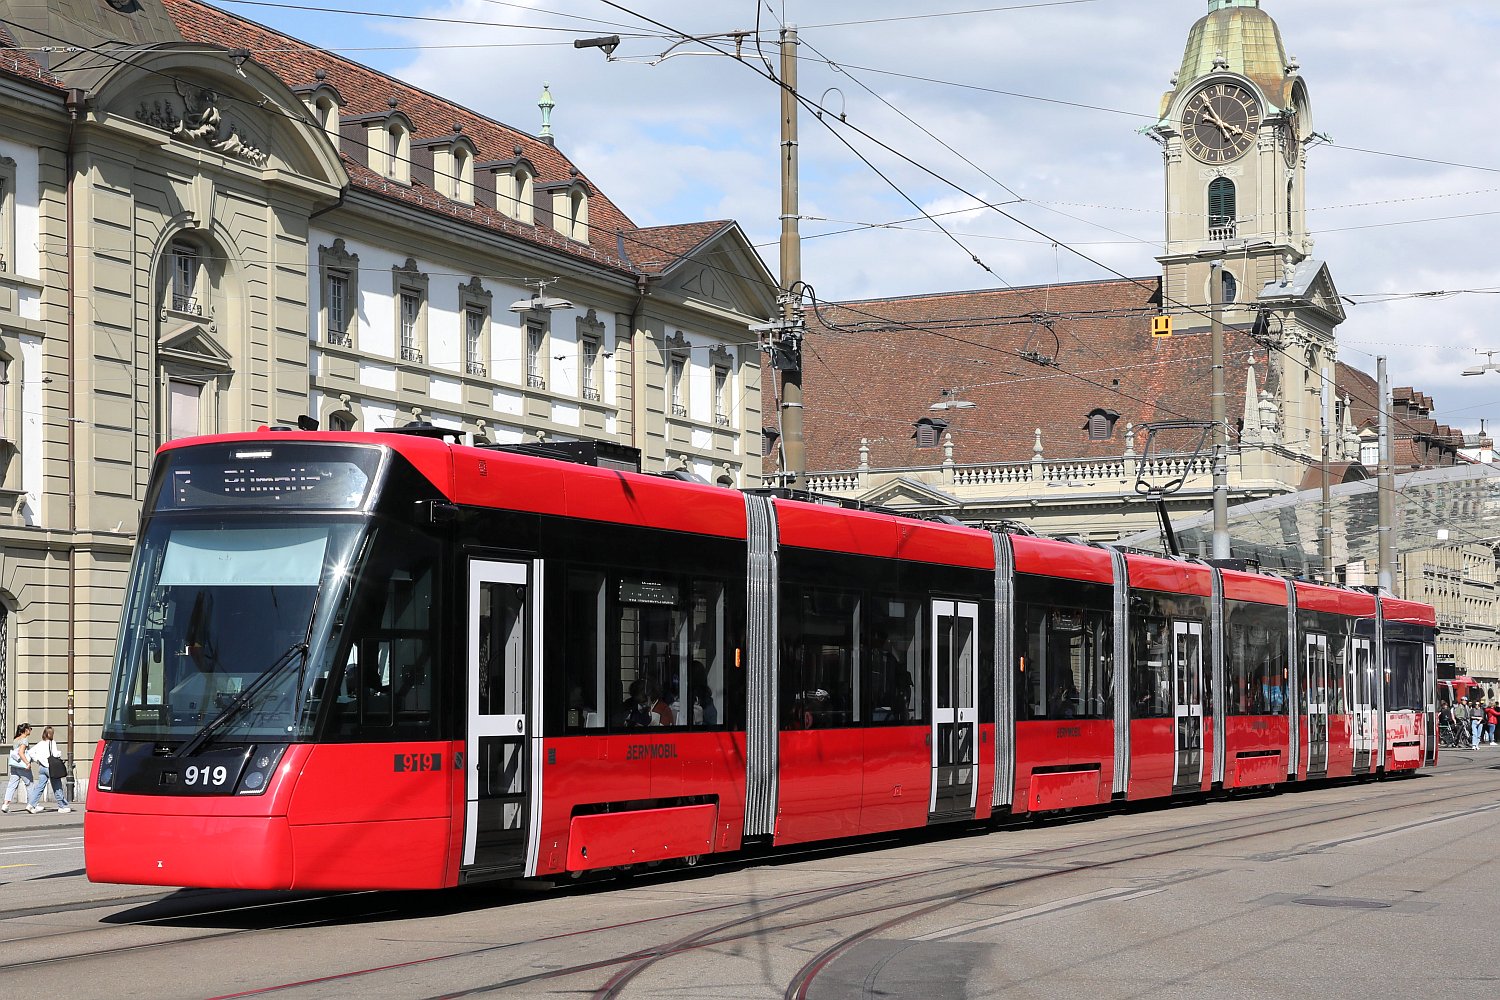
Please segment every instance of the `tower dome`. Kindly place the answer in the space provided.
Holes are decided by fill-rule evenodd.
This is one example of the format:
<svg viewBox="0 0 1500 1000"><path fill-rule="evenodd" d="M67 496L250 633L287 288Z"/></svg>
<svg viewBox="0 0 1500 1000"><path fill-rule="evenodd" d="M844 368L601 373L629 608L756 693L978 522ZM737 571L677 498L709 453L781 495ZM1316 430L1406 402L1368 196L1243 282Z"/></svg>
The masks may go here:
<svg viewBox="0 0 1500 1000"><path fill-rule="evenodd" d="M1297 68L1290 65L1277 24L1260 6L1260 0L1209 0L1209 12L1194 25L1189 34L1185 52L1174 90L1164 96L1163 113L1180 93L1204 77L1225 71L1249 78L1278 111L1291 106Z"/></svg>

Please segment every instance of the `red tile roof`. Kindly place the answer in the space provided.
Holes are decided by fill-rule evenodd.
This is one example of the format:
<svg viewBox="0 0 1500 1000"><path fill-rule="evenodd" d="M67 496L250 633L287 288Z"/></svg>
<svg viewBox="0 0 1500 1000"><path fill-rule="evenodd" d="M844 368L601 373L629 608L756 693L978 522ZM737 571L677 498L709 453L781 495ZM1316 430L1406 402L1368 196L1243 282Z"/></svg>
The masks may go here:
<svg viewBox="0 0 1500 1000"><path fill-rule="evenodd" d="M713 222L640 229L556 147L530 135L372 69L197 0L163 0L186 41L250 49L253 58L294 89L325 83L335 88L345 103L340 112L343 118L390 113L390 99L412 121L414 143L426 138L452 137L456 122L477 148L477 162L515 160L515 148L538 169L537 185L582 179L593 192L589 204L589 243L586 247L544 226L519 223L491 208L454 202L427 186L395 184L346 154L343 158L353 184L363 190L485 227L620 271L660 271L731 223Z"/></svg>
<svg viewBox="0 0 1500 1000"><path fill-rule="evenodd" d="M856 466L861 439L869 440L871 467L898 468L939 464L942 448L918 449L912 439L914 422L924 417L945 420L955 442L955 461L966 463L1030 460L1038 427L1046 458L1104 457L1123 453L1125 425L1176 419L1208 420L1210 413L1211 351L1207 334L1152 338L1151 321L1161 310L1159 278L1086 282L1061 286L949 293L823 305L812 319L804 353L804 394L809 470L842 470ZM1263 386L1265 351L1236 329L1227 332L1229 419L1235 421L1243 411L1246 364L1253 355L1259 360L1257 383ZM1119 414L1112 439L1090 441L1084 423L1096 407ZM767 422L774 424L776 377L764 379ZM945 401L973 402L973 408L932 411L930 405ZM1055 367L1024 358L1027 352L1054 357Z"/></svg>
<svg viewBox="0 0 1500 1000"><path fill-rule="evenodd" d="M37 83L58 90L63 91L67 89L62 82L41 66L38 62L25 52L19 49L14 38L2 23L0 26L0 73Z"/></svg>

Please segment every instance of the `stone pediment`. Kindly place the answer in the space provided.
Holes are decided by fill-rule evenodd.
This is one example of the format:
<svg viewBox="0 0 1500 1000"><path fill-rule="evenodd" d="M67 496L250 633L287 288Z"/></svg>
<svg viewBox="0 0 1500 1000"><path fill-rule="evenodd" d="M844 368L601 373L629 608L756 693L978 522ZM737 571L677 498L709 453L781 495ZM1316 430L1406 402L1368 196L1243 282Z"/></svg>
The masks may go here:
<svg viewBox="0 0 1500 1000"><path fill-rule="evenodd" d="M775 281L766 270L764 264L745 238L738 226L730 226L676 261L668 268L659 287L663 291L722 310L755 317L770 317L775 311Z"/></svg>
<svg viewBox="0 0 1500 1000"><path fill-rule="evenodd" d="M1309 259L1285 269L1281 281L1268 283L1259 294L1258 303L1285 308L1311 308L1323 314L1335 325L1342 323L1347 315L1326 262Z"/></svg>
<svg viewBox="0 0 1500 1000"><path fill-rule="evenodd" d="M956 497L911 477L902 477L879 485L859 498L863 502L875 505L894 508L928 508L933 507L956 508L962 505Z"/></svg>
<svg viewBox="0 0 1500 1000"><path fill-rule="evenodd" d="M157 346L158 354L161 358L215 372L229 372L233 370L233 358L217 341L212 323L204 321L175 321L169 318L164 324Z"/></svg>

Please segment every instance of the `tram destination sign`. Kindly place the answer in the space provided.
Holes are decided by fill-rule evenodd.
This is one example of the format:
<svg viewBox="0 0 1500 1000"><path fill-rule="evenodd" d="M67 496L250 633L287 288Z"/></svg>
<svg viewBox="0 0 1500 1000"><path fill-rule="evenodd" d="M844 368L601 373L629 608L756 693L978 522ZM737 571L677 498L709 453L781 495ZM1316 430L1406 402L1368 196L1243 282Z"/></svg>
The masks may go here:
<svg viewBox="0 0 1500 1000"><path fill-rule="evenodd" d="M235 446L173 451L164 456L168 465L154 505L156 510L174 510L267 505L281 507L354 510L362 507L379 463L379 453L371 449L311 447L279 443L262 447Z"/></svg>

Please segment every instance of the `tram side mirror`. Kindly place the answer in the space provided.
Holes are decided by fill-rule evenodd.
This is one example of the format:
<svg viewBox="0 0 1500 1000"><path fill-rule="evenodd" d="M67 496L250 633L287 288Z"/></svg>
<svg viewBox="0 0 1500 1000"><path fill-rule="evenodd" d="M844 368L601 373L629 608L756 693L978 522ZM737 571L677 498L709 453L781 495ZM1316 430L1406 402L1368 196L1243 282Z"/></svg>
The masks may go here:
<svg viewBox="0 0 1500 1000"><path fill-rule="evenodd" d="M300 431L317 431L320 427L320 422L314 417L307 415L300 415L297 419L297 426Z"/></svg>

